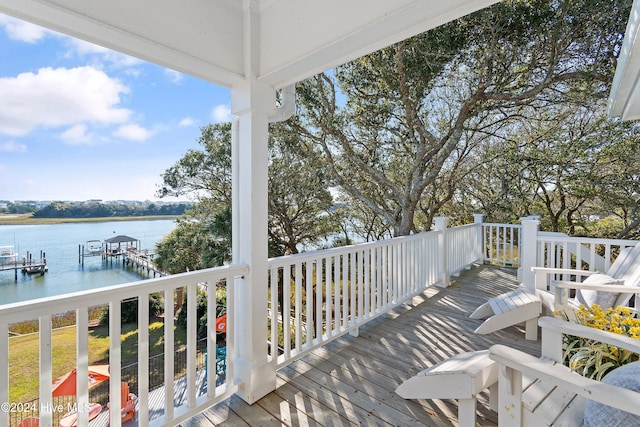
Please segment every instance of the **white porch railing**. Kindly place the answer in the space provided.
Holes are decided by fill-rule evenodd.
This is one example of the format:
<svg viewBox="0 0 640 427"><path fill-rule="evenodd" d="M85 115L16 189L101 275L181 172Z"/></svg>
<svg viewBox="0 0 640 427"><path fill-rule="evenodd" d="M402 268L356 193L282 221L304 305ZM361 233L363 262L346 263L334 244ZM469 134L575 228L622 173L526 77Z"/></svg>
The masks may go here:
<svg viewBox="0 0 640 427"><path fill-rule="evenodd" d="M622 249L638 244L637 240L609 239L604 239L580 237L572 237L562 233L539 232L539 222L537 217L523 218L523 226L521 230L521 237L522 245L526 247L527 251L522 251L521 266L519 273L520 280L533 289L535 281L531 267L545 267L571 269L579 269L591 271L607 271ZM566 280L570 279L566 275L561 274L553 279Z"/></svg>
<svg viewBox="0 0 640 427"><path fill-rule="evenodd" d="M597 268L599 256L606 269L621 247L636 245L635 241L575 238L538 231L535 219L529 217L527 225L484 224L477 218L474 224L448 228L444 218L438 230L392 239L271 259L268 264L269 301L265 301L265 313L269 318L269 331L254 331L264 335L268 348L267 358L278 369L309 352L347 333L357 334L360 326L401 304L430 286L448 286L448 277L476 262L488 262L505 266L520 266L524 271L528 265ZM38 318L40 325L39 401L41 425L50 425L55 418L51 387L53 362L51 352L54 343L51 321L53 315L71 311L76 313L77 337L76 359L79 374L88 372L88 308L99 304L108 304L110 308L110 396L120 396L122 356L120 310L122 300L138 299L138 377L135 389L139 397L138 425L175 425L235 393L241 385L234 383L234 349L238 344L233 323L234 311L240 309L234 298L234 279L249 272L249 266L229 266L153 279L50 298L0 306L0 332L8 336L9 324ZM215 286L218 282L227 287L227 325L225 382L217 387L208 387L203 393L196 385L198 355L196 346L198 323L197 315L187 316L187 398L184 404L174 404L175 357L174 316L164 316L164 404L161 413L150 412L149 357L149 296L157 292L164 295L165 313L173 313L176 289L186 288L188 313L196 313L197 288L208 283L208 331L213 331L216 309ZM0 340L0 403L9 402L10 374L15 367L9 366L10 338ZM208 356L207 384L217 385L216 358ZM111 399L111 425L120 426L120 398ZM77 402L79 409L90 403L86 383L78 391ZM216 333L209 333L207 340L208 355L216 354ZM0 427L9 426L9 412L0 410ZM86 425L87 414L81 412L79 425Z"/></svg>
<svg viewBox="0 0 640 427"><path fill-rule="evenodd" d="M438 239L440 232L429 232L410 236L277 258L270 260L269 271L270 307L277 307L277 316L271 316L270 331L270 353L272 362L279 368L308 352L348 332L356 334L359 327L443 279L439 269L441 253L438 249Z"/></svg>
<svg viewBox="0 0 640 427"><path fill-rule="evenodd" d="M538 233L536 266L570 269L582 269L592 271L607 271L622 249L634 246L639 242L620 239L599 239L579 237L572 237L559 233ZM568 280L568 277L560 276L560 280Z"/></svg>
<svg viewBox="0 0 640 427"><path fill-rule="evenodd" d="M485 262L507 266L515 267L520 265L520 247L522 226L519 224L509 224L483 223L483 238L484 258Z"/></svg>
<svg viewBox="0 0 640 427"><path fill-rule="evenodd" d="M54 344L51 319L56 314L75 311L77 344L75 356L79 378L87 378L88 362L88 311L90 307L107 303L109 307L109 334L110 396L118 396L110 399L110 425L120 426L120 392L122 358L121 331L121 303L126 300L138 299L138 346L137 350L138 376L135 388L139 400L138 425L174 425L223 400L237 391L238 385L233 382L233 341L228 339L225 382L217 387L207 387L206 392L198 394L200 389L196 385L197 337L198 321L197 316L187 316L186 344L187 360L186 379L187 395L186 404L174 406L174 351L176 347L174 336L174 315L164 316L164 412L154 419L149 419L149 295L156 293L163 293L165 313L174 313L175 293L177 289L186 288L188 313L196 313L197 288L208 284L207 296L208 300L207 315L209 326L207 330L214 331L216 307L216 284L221 283L227 287L227 334L233 337L233 311L236 306L233 300L233 278L247 273L246 266L236 266L211 269L97 289L83 292L7 305L0 306L0 332L7 338L10 324L37 318L39 322L39 406L33 415L40 417L40 425L52 425L62 414L55 411L67 411L52 402L52 348ZM3 406L0 412L0 426L8 426L12 409L23 410L20 406L9 400L9 377L12 368L9 364L10 338L0 339L0 402ZM86 380L78 383L77 408L87 408L89 402ZM208 357L207 384L217 384L216 357ZM209 333L207 347L209 355L216 355L216 333ZM87 412L78 411L78 425L88 425Z"/></svg>

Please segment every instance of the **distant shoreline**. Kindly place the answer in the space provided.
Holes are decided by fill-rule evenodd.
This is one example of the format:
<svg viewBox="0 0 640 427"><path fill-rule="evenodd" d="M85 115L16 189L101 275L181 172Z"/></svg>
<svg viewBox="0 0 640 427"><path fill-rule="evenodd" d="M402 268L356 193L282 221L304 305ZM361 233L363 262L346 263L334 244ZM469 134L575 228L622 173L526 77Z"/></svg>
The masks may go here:
<svg viewBox="0 0 640 427"><path fill-rule="evenodd" d="M164 215L142 216L110 217L88 218L34 218L30 212L26 214L0 214L0 225L31 225L54 224L71 223L94 222L124 221L159 220L174 220L180 216L173 215Z"/></svg>

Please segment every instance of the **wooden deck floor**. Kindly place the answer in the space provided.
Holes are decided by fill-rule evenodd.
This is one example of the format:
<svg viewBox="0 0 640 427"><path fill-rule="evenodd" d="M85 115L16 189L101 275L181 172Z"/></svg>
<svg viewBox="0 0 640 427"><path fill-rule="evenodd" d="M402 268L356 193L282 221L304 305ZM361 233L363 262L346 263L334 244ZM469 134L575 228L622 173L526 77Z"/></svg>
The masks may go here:
<svg viewBox="0 0 640 427"><path fill-rule="evenodd" d="M471 312L490 297L512 289L516 286L515 269L487 266L478 266L454 279L453 285L445 289L431 289L414 299L412 303L400 306L392 313L382 316L361 329L359 337L347 336L339 339L295 362L278 373L276 390L250 406L235 396L193 418L182 426L347 426L355 425L378 426L457 426L457 406L454 400L404 400L395 393L396 387L412 375L446 358L462 352L485 349L496 343L506 344L539 356L540 342L525 341L522 327L513 327L487 335L477 335L473 331L481 322L467 318ZM478 406L478 426L497 426L497 414L488 408L488 395L482 394Z"/></svg>

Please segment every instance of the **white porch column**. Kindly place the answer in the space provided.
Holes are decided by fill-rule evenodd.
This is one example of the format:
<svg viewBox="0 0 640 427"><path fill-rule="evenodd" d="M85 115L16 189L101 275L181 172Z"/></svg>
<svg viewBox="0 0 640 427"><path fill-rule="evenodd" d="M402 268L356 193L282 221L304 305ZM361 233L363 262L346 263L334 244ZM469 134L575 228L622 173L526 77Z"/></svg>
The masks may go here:
<svg viewBox="0 0 640 427"><path fill-rule="evenodd" d="M474 224L476 224L477 228L476 246L477 254L476 256L479 263L481 264L484 262L485 254L486 250L484 246L484 232L483 228L484 214L474 214Z"/></svg>
<svg viewBox="0 0 640 427"><path fill-rule="evenodd" d="M535 281L534 274L531 270L532 267L536 266L537 254L537 236L538 234L540 221L538 216L521 217L522 229L522 235L520 236L519 249L519 254L521 261L521 270L519 276L519 280L532 291L535 291Z"/></svg>
<svg viewBox="0 0 640 427"><path fill-rule="evenodd" d="M438 245L440 253L439 274L441 280L437 286L442 287L448 287L450 283L450 277L447 268L447 247L446 232L448 224L448 217L436 217L434 220L434 229L441 232L438 238Z"/></svg>
<svg viewBox="0 0 640 427"><path fill-rule="evenodd" d="M236 279L234 322L235 326L235 377L243 383L238 393L242 399L251 404L275 389L275 368L267 359L267 313L268 291L267 251L268 237L267 223L268 205L267 187L268 175L268 117L274 114L276 103L275 89L255 80L247 80L231 89L231 112L238 117L235 142L232 150L233 190L233 263L248 264L249 272L246 276Z"/></svg>

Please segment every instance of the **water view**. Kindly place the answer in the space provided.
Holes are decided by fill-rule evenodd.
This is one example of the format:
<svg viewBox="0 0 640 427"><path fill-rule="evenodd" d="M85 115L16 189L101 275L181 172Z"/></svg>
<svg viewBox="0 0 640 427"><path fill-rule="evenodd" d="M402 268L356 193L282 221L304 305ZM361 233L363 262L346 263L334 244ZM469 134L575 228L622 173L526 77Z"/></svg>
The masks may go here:
<svg viewBox="0 0 640 427"><path fill-rule="evenodd" d="M85 257L84 267L79 264L79 246L89 240L103 240L119 235L126 235L139 240L139 248L153 250L158 241L175 227L174 220L124 221L31 225L0 225L0 246L13 245L21 258L28 252L32 254L34 259L39 259L41 250L46 254L48 270L43 276L38 274L28 275L18 272L17 282L13 271L0 271L0 305L5 304L135 281L147 278L146 273L135 269L123 268L122 261L111 260L103 261L101 257Z"/></svg>

